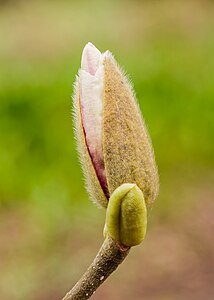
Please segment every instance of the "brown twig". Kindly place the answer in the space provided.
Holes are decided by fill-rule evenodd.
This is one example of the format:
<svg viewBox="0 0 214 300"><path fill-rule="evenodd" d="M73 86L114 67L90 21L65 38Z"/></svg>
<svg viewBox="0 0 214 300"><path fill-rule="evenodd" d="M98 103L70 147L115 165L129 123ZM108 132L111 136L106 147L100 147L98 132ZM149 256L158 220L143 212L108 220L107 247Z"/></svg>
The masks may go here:
<svg viewBox="0 0 214 300"><path fill-rule="evenodd" d="M94 294L97 289L107 278L118 266L125 258L129 252L130 248L122 245L112 239L111 237L107 236L94 260L85 273L76 284L65 296L62 300L84 300L89 299L92 294Z"/></svg>

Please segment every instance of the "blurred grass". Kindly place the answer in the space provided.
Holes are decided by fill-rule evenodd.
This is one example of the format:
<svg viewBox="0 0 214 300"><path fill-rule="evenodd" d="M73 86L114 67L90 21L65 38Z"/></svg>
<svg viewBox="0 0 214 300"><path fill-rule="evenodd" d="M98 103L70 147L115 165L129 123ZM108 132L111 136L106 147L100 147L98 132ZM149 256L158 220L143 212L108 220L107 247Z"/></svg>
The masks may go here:
<svg viewBox="0 0 214 300"><path fill-rule="evenodd" d="M3 40L1 44L0 97L1 101L0 116L1 139L0 156L1 173L0 188L0 200L5 203L14 200L30 200L32 191L39 185L51 181L55 183L59 182L70 197L76 194L75 186L81 189L79 182L80 173L72 135L71 104L72 84L78 69L82 46L92 37L97 46L104 45L103 50L110 48L127 71L131 76L147 124L151 133L160 170L178 168L193 170L203 167L212 169L214 160L213 155L214 146L213 137L214 124L212 120L214 92L213 86L214 66L213 51L214 47L213 24L203 11L197 11L198 16L191 15L186 17L197 19L183 21L195 22L203 32L197 32L197 28L191 28L195 23L181 30L174 20L174 28L168 28L166 24L158 24L156 9L162 9L166 15L172 7L167 8L158 4L146 5L125 3L125 8L120 2L112 3L107 12L101 7L92 6L99 11L99 18L103 18L102 26L97 26L99 19L90 24L90 28L80 28L83 32L78 33L80 22L86 16L85 25L91 16L86 13L85 3L75 4L53 2L55 3L26 4L15 9L6 9L2 11L1 28ZM139 5L143 12L142 18L132 22L117 42L111 37L111 24L107 23L110 12L115 14L114 24L119 19L127 19L129 8L136 12ZM64 34L65 38L75 30L78 35L75 42L65 39L63 49L59 49L56 59L53 55L58 51L51 47L57 44L59 36ZM149 22L146 13L150 14L151 29L147 30L144 18ZM62 21L68 32L59 32L58 26ZM109 24L110 29L103 37L100 31L105 31ZM125 28L120 24L118 33ZM42 22L47 35L42 32ZM62 11L54 23L58 11ZM187 33L194 29L196 33ZM110 45L106 42L112 38ZM15 24L10 26L14 18ZM171 23L166 18L165 22ZM129 35L134 32L134 37ZM157 24L153 24L155 18Z"/></svg>
<svg viewBox="0 0 214 300"><path fill-rule="evenodd" d="M95 239L102 240L101 231L95 234L95 229L102 226L104 221L104 212L97 211L88 201L75 148L71 116L72 104L71 99L72 87L80 62L81 52L86 42L91 41L102 51L110 49L130 76L153 142L161 179L160 196L154 209L153 222L169 219L171 223L175 215L179 215L186 207L190 210L199 202L213 195L214 140L213 135L214 87L213 83L214 73L214 12L213 1L111 1L29 1L5 2L0 7L0 208L1 215L0 228L0 265L5 275L0 277L0 292L1 298L15 297L15 299L41 299L49 293L57 299L57 295L63 291L70 277L77 278L82 265L75 253L75 242L86 255L85 261L88 262L86 243L90 243L89 235L94 234L94 248L99 247ZM51 277L44 286L44 294L30 297L47 276ZM78 270L69 270L74 263ZM43 271L39 270L38 265L46 266ZM8 291L10 285L14 285L14 290ZM52 288L48 288L48 282L52 283ZM63 285L57 289L57 282ZM14 248L9 251L11 242ZM77 236L81 229L81 238ZM16 290L21 285L23 289Z"/></svg>

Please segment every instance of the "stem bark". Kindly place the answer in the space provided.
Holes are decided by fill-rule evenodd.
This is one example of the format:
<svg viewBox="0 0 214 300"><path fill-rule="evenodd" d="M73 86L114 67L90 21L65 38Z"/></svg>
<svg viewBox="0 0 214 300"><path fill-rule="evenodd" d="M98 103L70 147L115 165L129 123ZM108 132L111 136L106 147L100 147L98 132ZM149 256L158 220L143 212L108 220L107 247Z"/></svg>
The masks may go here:
<svg viewBox="0 0 214 300"><path fill-rule="evenodd" d="M108 277L118 266L125 258L129 252L130 248L120 244L114 240L109 236L107 236L102 245L97 255L92 263L84 274L79 280L76 284L65 296L62 300L85 300L90 298L94 294L97 289Z"/></svg>

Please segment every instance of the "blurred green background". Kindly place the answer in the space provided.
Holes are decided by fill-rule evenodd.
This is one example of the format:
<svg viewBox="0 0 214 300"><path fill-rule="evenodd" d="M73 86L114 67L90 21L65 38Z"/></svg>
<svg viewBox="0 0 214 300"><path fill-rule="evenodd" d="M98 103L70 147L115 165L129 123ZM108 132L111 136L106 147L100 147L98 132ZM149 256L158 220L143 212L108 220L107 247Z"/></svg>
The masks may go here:
<svg viewBox="0 0 214 300"><path fill-rule="evenodd" d="M118 62L130 75L147 125L153 142L160 175L160 193L150 217L150 225L146 240L142 245L133 249L124 263L103 285L94 295L92 299L135 299L163 300L178 299L210 300L214 298L214 243L213 239L214 225L213 211L214 207L214 121L214 1L168 1L122 1L117 0L101 1L5 1L0 0L0 299L33 300L60 299L81 275L92 260L103 240L102 234L105 212L98 209L88 200L77 155L72 126L72 101L73 83L80 64L82 48L90 40L102 51L108 49L113 52Z"/></svg>

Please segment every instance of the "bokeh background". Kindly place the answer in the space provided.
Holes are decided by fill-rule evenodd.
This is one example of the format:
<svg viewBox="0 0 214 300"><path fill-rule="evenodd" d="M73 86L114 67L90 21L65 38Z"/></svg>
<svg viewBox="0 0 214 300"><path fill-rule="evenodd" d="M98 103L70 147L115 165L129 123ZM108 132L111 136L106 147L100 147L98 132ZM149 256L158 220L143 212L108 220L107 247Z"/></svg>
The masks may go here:
<svg viewBox="0 0 214 300"><path fill-rule="evenodd" d="M160 193L150 216L150 224L145 242L134 248L121 266L94 295L92 299L135 299L164 300L177 299L214 300L214 242L213 238L214 226L214 121L214 2L205 0L157 1L88 0L76 1L5 1L0 0L0 299L33 300L60 299L71 287L85 270L94 257L103 240L102 234L105 212L98 209L88 200L76 151L71 119L73 83L80 64L81 52L86 42L91 41L102 51L110 49L118 61L130 75L147 125L153 141L160 175Z"/></svg>

